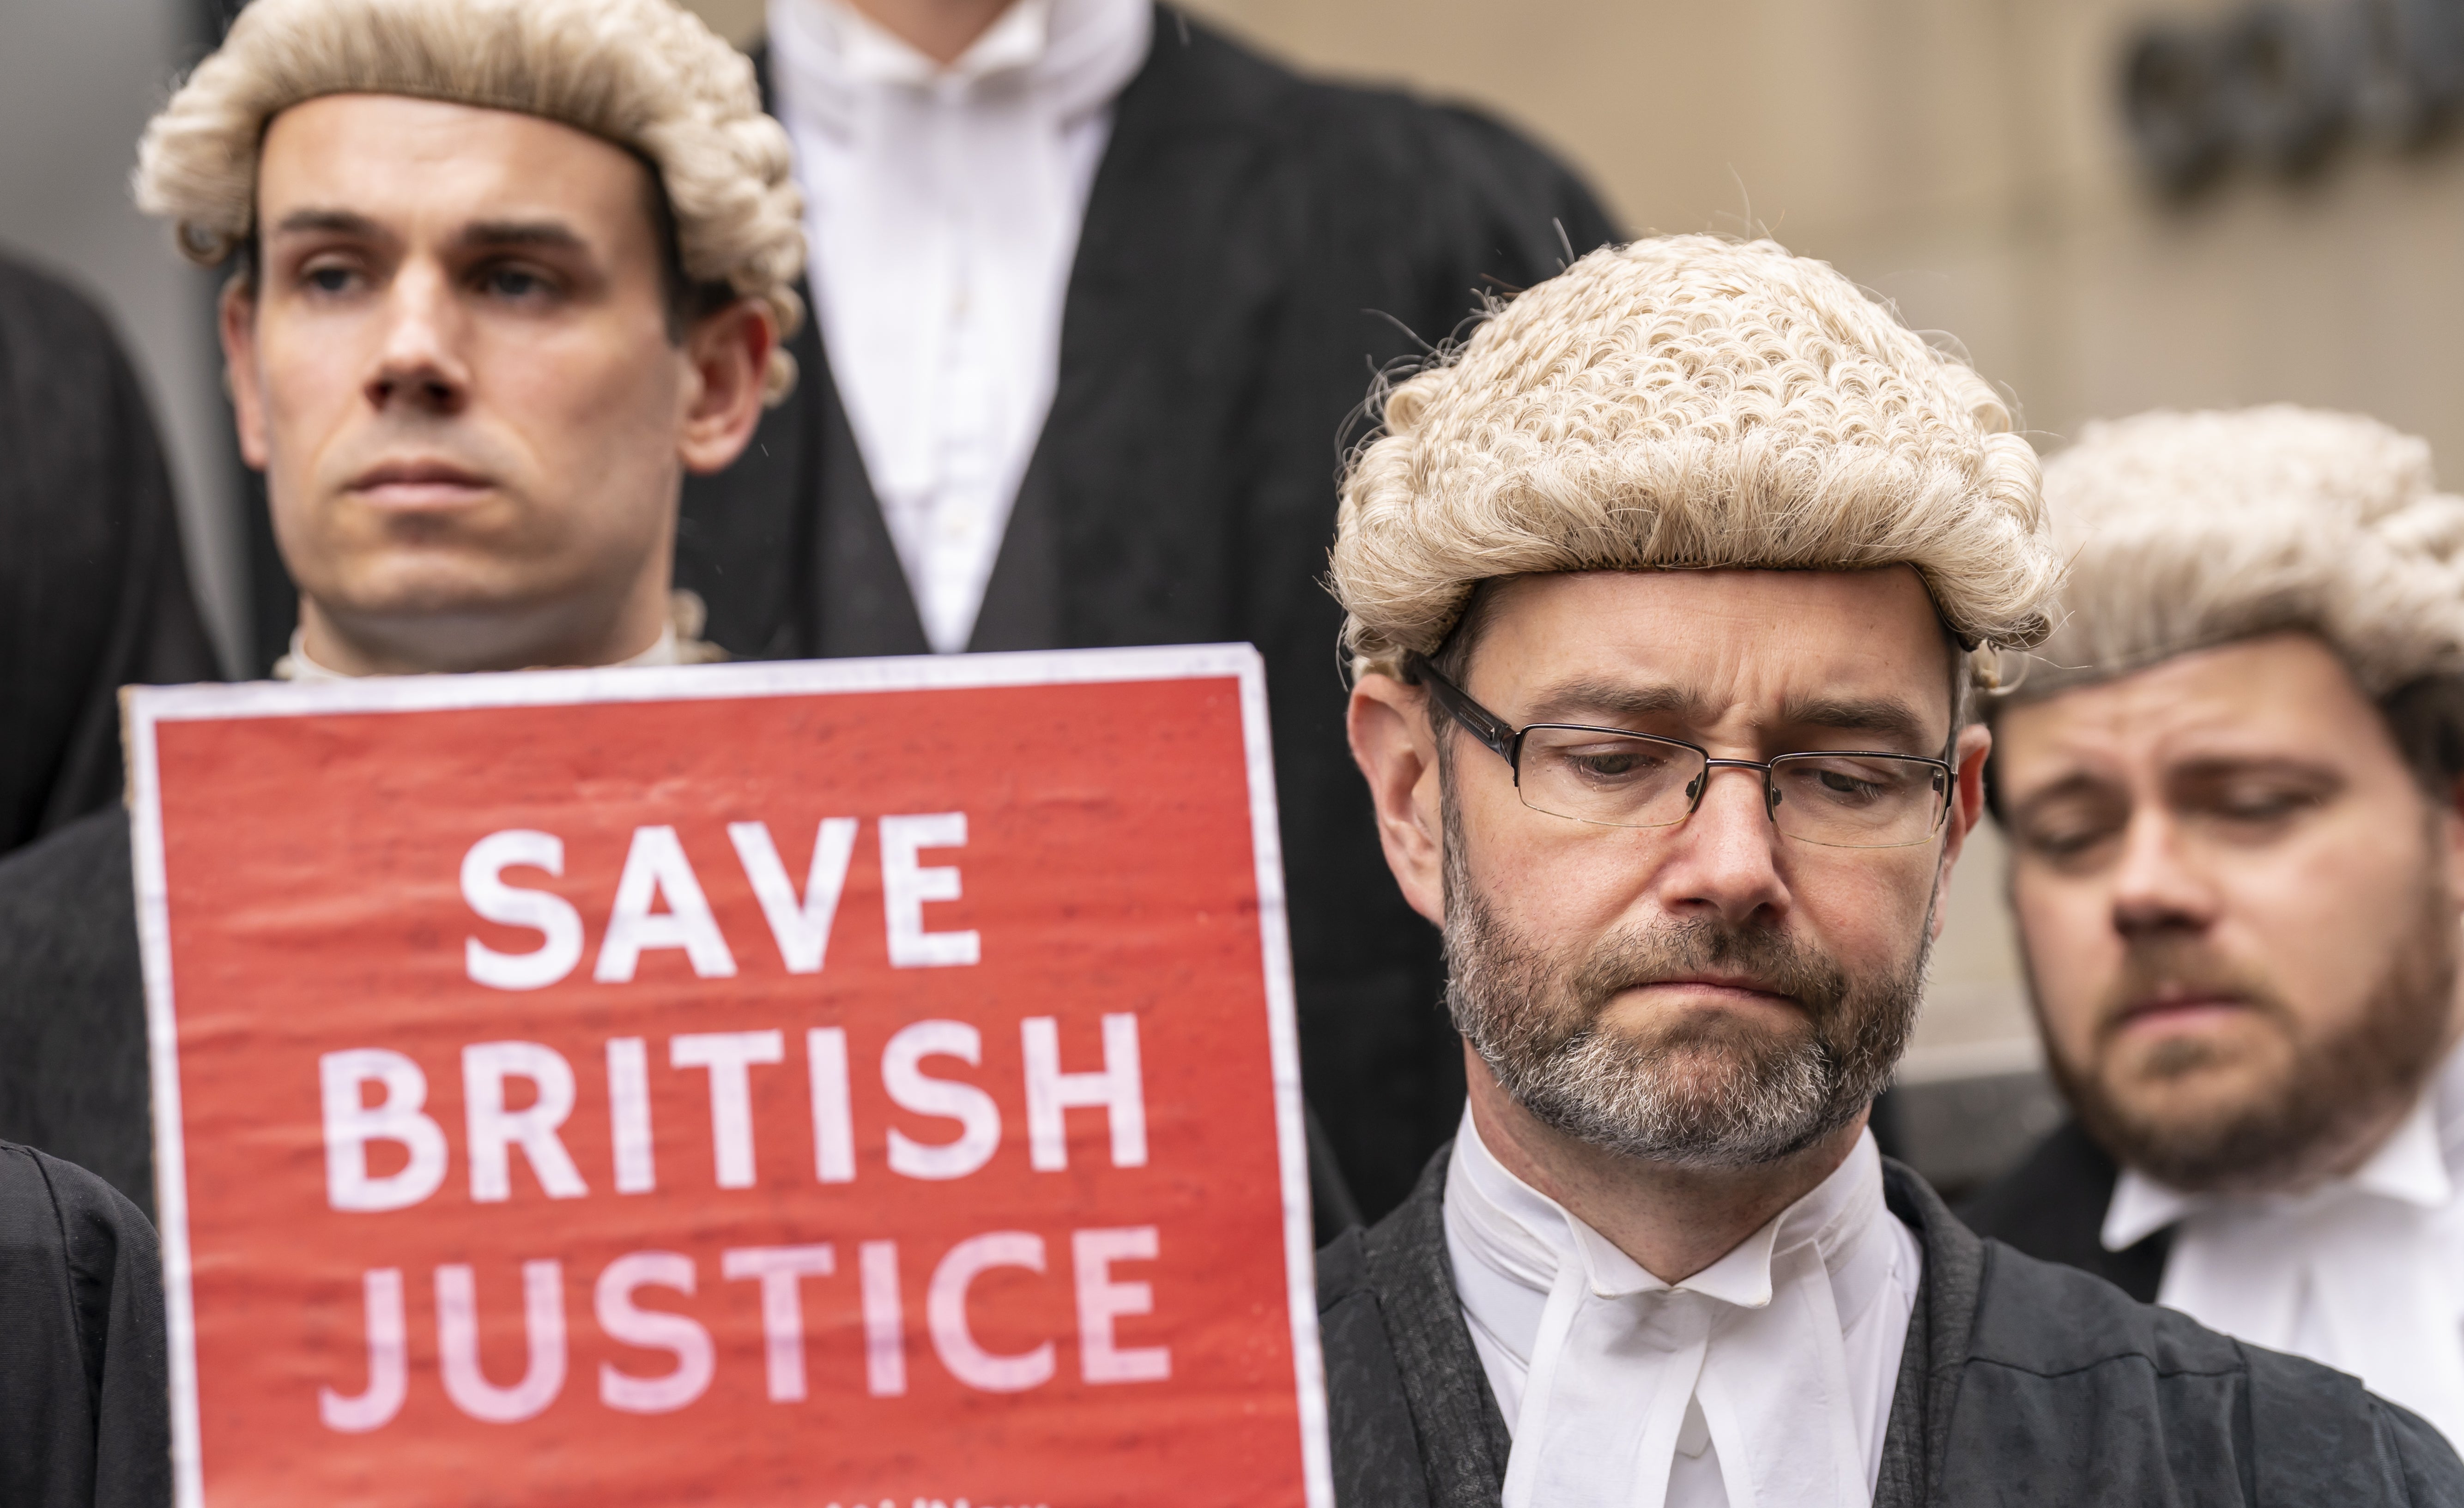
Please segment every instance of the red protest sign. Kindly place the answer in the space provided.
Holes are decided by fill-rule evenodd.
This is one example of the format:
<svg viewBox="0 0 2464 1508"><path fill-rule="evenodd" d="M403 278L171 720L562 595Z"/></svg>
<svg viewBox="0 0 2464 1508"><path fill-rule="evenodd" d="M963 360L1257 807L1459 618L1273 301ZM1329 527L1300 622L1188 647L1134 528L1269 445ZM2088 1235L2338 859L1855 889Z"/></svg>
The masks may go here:
<svg viewBox="0 0 2464 1508"><path fill-rule="evenodd" d="M1261 674L1254 652L1223 647L135 690L130 702L140 916L149 993L179 1495L182 1504L480 1503L1329 1504L1296 1060Z"/></svg>

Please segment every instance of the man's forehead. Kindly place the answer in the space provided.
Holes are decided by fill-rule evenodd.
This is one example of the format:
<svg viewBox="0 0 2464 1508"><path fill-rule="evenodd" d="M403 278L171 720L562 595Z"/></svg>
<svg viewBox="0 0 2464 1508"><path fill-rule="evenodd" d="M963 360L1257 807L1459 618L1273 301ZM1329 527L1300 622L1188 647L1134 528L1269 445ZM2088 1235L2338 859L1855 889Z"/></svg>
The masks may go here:
<svg viewBox="0 0 2464 1508"><path fill-rule="evenodd" d="M296 209L353 215L369 224L566 224L579 233L609 232L608 219L642 221L649 168L630 153L584 131L529 114L395 95L363 94L323 96L285 110L270 123L259 158L258 214L267 231L278 231Z"/></svg>
<svg viewBox="0 0 2464 1508"><path fill-rule="evenodd" d="M1941 727L1950 692L1950 645L1922 580L1912 569L1897 567L1859 572L1707 570L1597 572L1526 577L1499 583L1485 609L1476 666L1484 679L1510 679L1519 694L1615 700L1615 688L1665 688L1686 698L1696 715L1710 715L1716 703L1751 704L1760 719L1831 720L1842 704L1898 701Z"/></svg>
<svg viewBox="0 0 2464 1508"><path fill-rule="evenodd" d="M1997 718L1997 758L2014 782L2083 766L2166 765L2185 760L2324 754L2385 734L2374 710L2341 659L2310 634L2283 633L2181 654L2130 673L2013 706Z"/></svg>

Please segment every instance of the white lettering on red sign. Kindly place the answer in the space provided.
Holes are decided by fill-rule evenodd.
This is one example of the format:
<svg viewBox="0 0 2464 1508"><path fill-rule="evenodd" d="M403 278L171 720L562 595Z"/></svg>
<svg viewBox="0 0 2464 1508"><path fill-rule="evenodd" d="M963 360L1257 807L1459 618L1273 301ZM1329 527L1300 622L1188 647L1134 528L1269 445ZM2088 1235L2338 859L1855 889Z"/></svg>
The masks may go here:
<svg viewBox="0 0 2464 1508"><path fill-rule="evenodd" d="M539 932L541 944L529 951L502 951L475 935L464 940L467 977L489 988L527 991L560 983L579 965L586 946L581 910L560 893L508 884L506 870L531 867L556 878L564 873L565 845L556 834L515 828L482 837L465 855L459 877L465 902L482 920ZM675 949L699 978L734 977L737 961L674 826L659 824L633 830L591 976L604 984L633 980L646 951ZM801 896L765 822L731 821L726 832L788 973L822 973L859 833L860 819L842 817L822 820ZM922 852L966 846L967 816L954 813L882 816L877 821L889 960L898 968L970 966L981 961L978 930L928 930L925 906L962 898L962 879L957 865L922 863Z"/></svg>
<svg viewBox="0 0 2464 1508"><path fill-rule="evenodd" d="M436 1194L450 1174L453 1138L428 1107L428 1070L400 1051L373 1045L323 1054L319 1062L329 1206L371 1213L407 1209ZM495 1039L461 1049L463 1155L473 1203L506 1203L532 1185L550 1199L584 1198L594 1191L561 1134L580 1098L574 1060L542 1042ZM875 1397L908 1392L908 1315L897 1242L857 1241L852 1268L841 1268L832 1242L728 1249L718 1276L756 1287L767 1397L787 1404L809 1397L805 1290L814 1283L853 1281L861 1314L864 1386ZM525 1366L509 1382L489 1377L479 1357L480 1304L512 1302L510 1284L483 1301L481 1273L466 1262L433 1269L436 1386L470 1418L505 1424L538 1416L563 1392L569 1364L563 1266L553 1258L518 1265ZM886 1167L900 1177L949 1182L979 1172L1000 1152L1006 1127L995 1097L963 1072L984 1063L981 1030L962 1020L932 1018L906 1023L883 1044L877 1069L884 1097L905 1113L949 1123L955 1134L935 1142L883 1126ZM605 1337L654 1356L647 1368L603 1361L596 1379L599 1402L616 1411L649 1414L683 1410L707 1393L719 1364L710 1328L693 1316L640 1301L645 1291L696 1294L695 1260L681 1253L644 1250L608 1262L592 1283L592 1319ZM582 909L561 894L507 883L512 868L564 877L566 844L555 834L518 828L487 835L466 851L459 877L464 899L480 920L539 934L527 952L465 938L466 974L492 990L535 991L569 978L588 950ZM1067 1070L1058 1018L1032 1016L1020 1022L1028 1163L1038 1172L1068 1169L1068 1111L1102 1110L1113 1168L1147 1166L1148 1129L1137 1016L1103 1016L1100 1068ZM737 959L674 826L647 824L632 831L590 977L603 985L630 983L647 952L672 949L699 978L734 976ZM941 1367L971 1389L1003 1394L1043 1387L1058 1373L1058 1337L1011 1354L986 1349L970 1316L979 1277L1007 1268L1044 1276L1048 1243L1036 1232L994 1231L957 1241L931 1264L923 1294L925 1338ZM823 819L800 890L764 822L729 822L727 835L787 973L822 972L861 828L859 819ZM888 956L900 969L977 965L982 953L978 931L929 929L926 907L962 898L958 868L922 863L922 854L967 844L963 812L880 817L878 830ZM1169 1347L1121 1344L1117 1325L1155 1311L1152 1284L1116 1276L1115 1264L1157 1260L1159 1235L1150 1226L1068 1232L1080 1375L1090 1384L1169 1379ZM709 1098L714 1187L751 1191L760 1176L753 1074L790 1063L786 1032L759 1029L680 1033L667 1038L664 1071L700 1076ZM402 1269L388 1266L362 1274L367 1372L360 1392L319 1388L319 1419L340 1433L379 1430L398 1416L414 1384ZM609 1127L605 1188L621 1196L659 1188L651 1041L619 1035L603 1042ZM807 1027L802 1053L817 1183L849 1184L858 1173L847 1030ZM371 1173L372 1146L401 1148L397 1171Z"/></svg>
<svg viewBox="0 0 2464 1508"><path fill-rule="evenodd" d="M542 1413L563 1390L569 1364L562 1266L553 1258L522 1261L518 1277L527 1362L520 1377L506 1385L488 1378L478 1358L479 1278L472 1264L440 1264L433 1273L438 1379L448 1399L468 1417L509 1424ZM619 1256L593 1283L593 1319L606 1338L671 1358L668 1369L646 1376L603 1361L597 1379L600 1403L618 1411L649 1414L679 1410L703 1397L716 1374L716 1350L708 1327L689 1315L640 1305L635 1296L648 1287L693 1297L699 1277L693 1257L675 1252L645 1251ZM971 1317L975 1279L1000 1268L1046 1271L1046 1239L1033 1232L999 1231L961 1239L935 1263L926 1297L926 1326L933 1353L955 1380L981 1392L1029 1391L1053 1380L1058 1347L1051 1337L1020 1353L994 1353L979 1343ZM1118 1321L1153 1313L1152 1284L1115 1277L1113 1263L1159 1258L1157 1230L1148 1227L1075 1230L1069 1235L1082 1377L1090 1384L1162 1381L1172 1374L1169 1346L1121 1346L1115 1337ZM803 1287L839 1275L831 1244L727 1249L720 1257L723 1279L754 1281L763 1335L766 1391L771 1402L798 1403L809 1396ZM319 1388L319 1418L340 1433L380 1429L398 1414L411 1388L402 1272L385 1267L363 1275L368 1382L355 1396ZM858 1247L867 1387L875 1397L906 1393L906 1331L896 1242L871 1239Z"/></svg>

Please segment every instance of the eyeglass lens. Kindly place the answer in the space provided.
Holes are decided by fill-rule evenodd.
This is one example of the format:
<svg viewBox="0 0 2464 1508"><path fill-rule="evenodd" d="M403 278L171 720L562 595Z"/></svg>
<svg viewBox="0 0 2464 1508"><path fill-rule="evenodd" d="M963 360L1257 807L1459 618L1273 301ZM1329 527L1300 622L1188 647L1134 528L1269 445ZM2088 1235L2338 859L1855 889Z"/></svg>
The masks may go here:
<svg viewBox="0 0 2464 1508"><path fill-rule="evenodd" d="M1637 827L1668 826L1683 820L1695 804L1697 784L1710 773L1705 754L1683 744L1609 731L1539 725L1524 732L1517 781L1524 803L1544 813L1597 824ZM1880 754L1830 754L1815 753L1774 758L1765 790L1777 797L1771 815L1781 834L1810 843L1847 847L1889 847L1921 843L1930 837L1947 806L1947 782L1940 767L1928 761Z"/></svg>

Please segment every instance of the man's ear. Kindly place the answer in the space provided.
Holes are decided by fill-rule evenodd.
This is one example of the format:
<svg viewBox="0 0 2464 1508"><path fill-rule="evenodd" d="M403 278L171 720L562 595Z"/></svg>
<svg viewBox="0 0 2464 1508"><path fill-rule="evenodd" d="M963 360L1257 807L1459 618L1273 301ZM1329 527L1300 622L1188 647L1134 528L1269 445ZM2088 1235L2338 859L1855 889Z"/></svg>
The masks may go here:
<svg viewBox="0 0 2464 1508"><path fill-rule="evenodd" d="M777 344L777 330L767 305L757 298L740 298L695 322L687 334L683 348L691 367L677 451L687 470L700 475L719 471L734 461L750 441L762 412L766 375L771 354Z"/></svg>
<svg viewBox="0 0 2464 1508"><path fill-rule="evenodd" d="M1953 866L1969 834L1985 817L1984 773L1991 748L1991 732L1980 722L1962 729L1954 750L1954 790L1946 821L1944 844L1936 880L1936 896L1947 893ZM1933 908L1932 935L1939 939L1946 918L1946 908L1937 904Z"/></svg>
<svg viewBox="0 0 2464 1508"><path fill-rule="evenodd" d="M233 404L236 434L242 458L252 468L262 471L269 466L270 450L267 443L262 391L258 382L254 322L256 307L255 292L245 274L235 274L224 284L218 305L218 326L225 362L225 382Z"/></svg>
<svg viewBox="0 0 2464 1508"><path fill-rule="evenodd" d="M1410 906L1429 922L1442 927L1444 914L1441 798L1436 754L1423 690L1380 673L1364 673L1352 693L1348 713L1348 732L1354 759L1370 786L1381 844L1390 868Z"/></svg>

